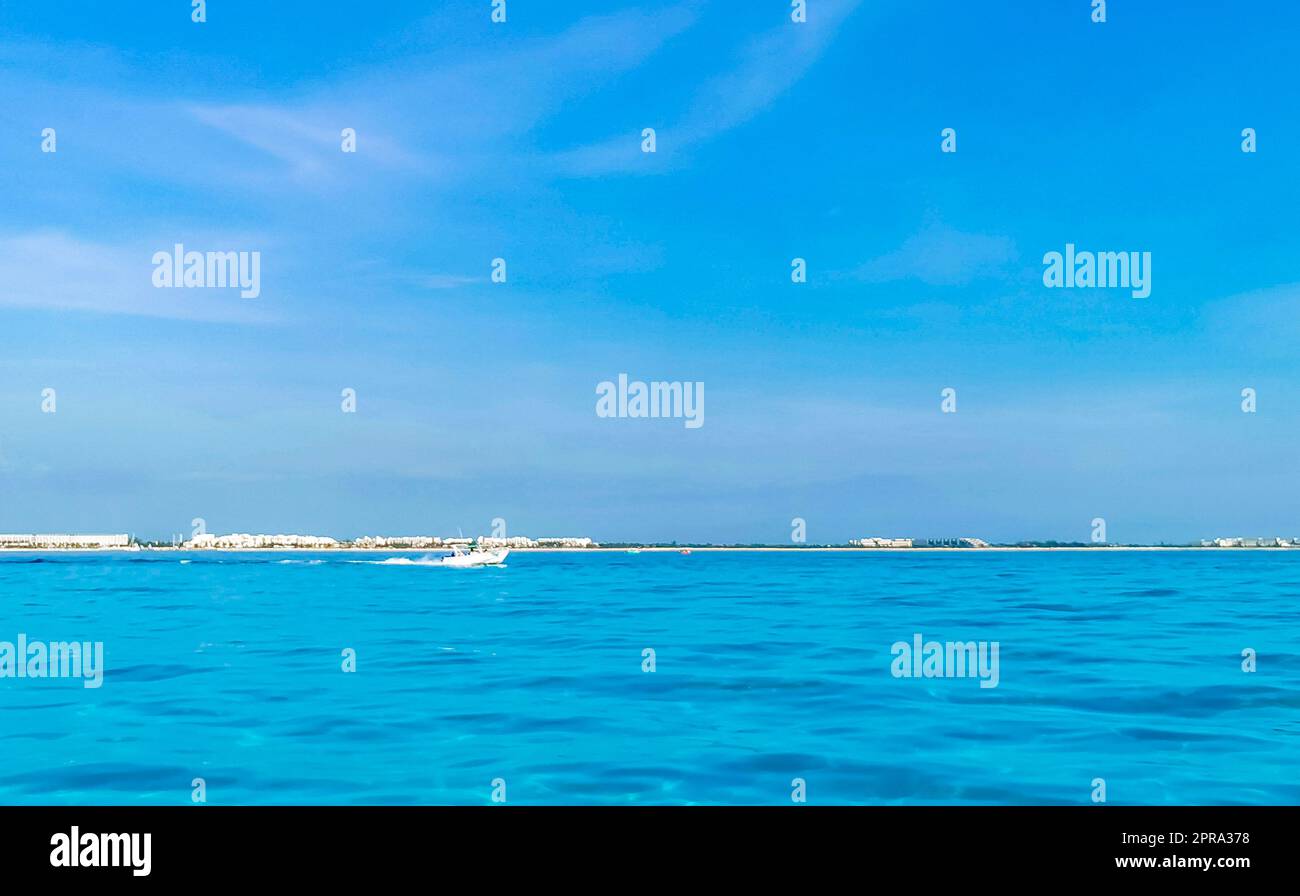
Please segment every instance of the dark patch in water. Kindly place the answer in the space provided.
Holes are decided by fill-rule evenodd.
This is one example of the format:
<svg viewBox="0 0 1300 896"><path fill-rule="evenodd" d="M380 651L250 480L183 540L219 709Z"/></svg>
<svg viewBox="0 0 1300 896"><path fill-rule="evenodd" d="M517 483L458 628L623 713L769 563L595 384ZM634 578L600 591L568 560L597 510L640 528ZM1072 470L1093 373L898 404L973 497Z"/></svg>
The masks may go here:
<svg viewBox="0 0 1300 896"><path fill-rule="evenodd" d="M117 669L108 668L104 674L106 679L117 681L163 681L188 675L201 674L213 670L172 664L144 664Z"/></svg>

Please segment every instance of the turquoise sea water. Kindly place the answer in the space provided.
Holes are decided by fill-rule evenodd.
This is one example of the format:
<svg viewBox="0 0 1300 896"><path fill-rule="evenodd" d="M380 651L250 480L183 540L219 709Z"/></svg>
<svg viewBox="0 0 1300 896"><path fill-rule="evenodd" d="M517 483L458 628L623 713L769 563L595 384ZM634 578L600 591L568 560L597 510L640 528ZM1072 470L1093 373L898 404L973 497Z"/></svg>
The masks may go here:
<svg viewBox="0 0 1300 896"><path fill-rule="evenodd" d="M1093 778L1105 778L1109 804L1300 803L1300 553L1254 552L697 553L513 553L506 567L464 570L381 563L386 554L0 554L0 641L103 641L106 671L99 690L68 679L0 679L0 803L189 804L193 778L205 779L209 804L485 804L502 778L509 804L791 804L791 779L804 778L810 804L1090 803ZM920 632L928 640L999 641L1000 685L982 690L975 679L902 679L891 676L891 646ZM1258 651L1258 672L1241 671L1244 648ZM344 648L356 650L356 672L342 672ZM655 650L655 672L642 671L644 648Z"/></svg>

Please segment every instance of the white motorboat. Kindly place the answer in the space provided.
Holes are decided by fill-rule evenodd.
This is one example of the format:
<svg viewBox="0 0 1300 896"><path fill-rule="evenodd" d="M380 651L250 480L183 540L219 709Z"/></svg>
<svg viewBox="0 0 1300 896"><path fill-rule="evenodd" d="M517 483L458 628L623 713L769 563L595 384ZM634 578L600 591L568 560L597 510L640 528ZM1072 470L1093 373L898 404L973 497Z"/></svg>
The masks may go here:
<svg viewBox="0 0 1300 896"><path fill-rule="evenodd" d="M510 550L503 548L494 550L478 549L467 551L457 545L452 548L453 552L451 556L443 557L439 565L458 568L464 568L502 564L508 555Z"/></svg>

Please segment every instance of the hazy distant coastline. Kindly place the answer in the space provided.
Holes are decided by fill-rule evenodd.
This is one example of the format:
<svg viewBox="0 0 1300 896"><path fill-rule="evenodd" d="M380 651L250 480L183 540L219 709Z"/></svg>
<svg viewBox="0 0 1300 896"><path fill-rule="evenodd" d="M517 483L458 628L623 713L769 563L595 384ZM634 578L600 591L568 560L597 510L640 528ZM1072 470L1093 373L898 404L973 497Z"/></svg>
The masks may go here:
<svg viewBox="0 0 1300 896"><path fill-rule="evenodd" d="M878 538L853 539L846 543L732 544L690 543L599 543L588 537L466 536L365 536L354 539L337 539L327 536L283 534L276 535L236 533L221 535L199 532L188 540L152 541L125 534L0 534L0 553L137 552L160 551L205 553L290 552L348 553L417 553L504 549L521 552L795 552L801 551L870 553L1019 551L1300 550L1300 539L1270 538L1220 538L1181 545L1159 544L1118 544L1103 542L1024 541L1013 543L992 543L973 537L949 539Z"/></svg>
<svg viewBox="0 0 1300 896"><path fill-rule="evenodd" d="M588 547L541 547L511 548L512 553L627 553L631 551L650 553L712 552L751 553L781 552L788 553L826 553L889 554L930 553L968 554L996 552L1095 552L1134 551L1143 552L1166 551L1300 551L1300 547L1291 546L1113 545L1011 545L993 544L979 549L952 547L873 548L838 545L744 545L726 546L693 544L657 545L603 545ZM451 547L363 547L351 546L332 548L275 547L247 548L213 548L197 549L180 546L157 546L99 547L0 547L0 554L144 553L157 552L237 554L258 553L360 553L420 554L451 550Z"/></svg>

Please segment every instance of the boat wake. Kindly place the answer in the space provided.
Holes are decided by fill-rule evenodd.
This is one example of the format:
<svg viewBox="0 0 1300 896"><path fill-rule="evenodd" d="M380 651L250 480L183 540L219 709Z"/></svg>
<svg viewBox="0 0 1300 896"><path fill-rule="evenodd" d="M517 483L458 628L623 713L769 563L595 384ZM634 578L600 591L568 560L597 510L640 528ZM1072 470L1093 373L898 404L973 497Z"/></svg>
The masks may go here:
<svg viewBox="0 0 1300 896"><path fill-rule="evenodd" d="M441 566L439 559L428 556L418 558L400 557L393 557L380 560L348 560L349 563L368 565L401 566Z"/></svg>
<svg viewBox="0 0 1300 896"><path fill-rule="evenodd" d="M471 552L455 551L451 556L439 556L425 555L418 558L402 557L392 557L381 560L352 560L347 562L373 565L434 567L449 568L471 568L487 566L502 566L508 551L475 551Z"/></svg>

